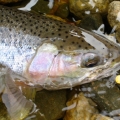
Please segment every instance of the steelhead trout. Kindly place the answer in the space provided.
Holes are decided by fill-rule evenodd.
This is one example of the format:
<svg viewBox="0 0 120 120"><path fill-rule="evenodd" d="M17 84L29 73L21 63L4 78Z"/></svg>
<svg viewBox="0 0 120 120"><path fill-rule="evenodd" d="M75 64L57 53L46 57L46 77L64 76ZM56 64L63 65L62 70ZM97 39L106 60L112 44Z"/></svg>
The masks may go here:
<svg viewBox="0 0 120 120"><path fill-rule="evenodd" d="M29 13L6 7L0 6L0 64L9 68L16 74L20 75L26 79L25 81L27 81L33 85L39 85L46 89L60 89L74 87L74 86L86 83L106 77L113 75L120 67L119 56L120 58L120 47L116 44L96 34L77 27L72 25L51 19L44 16L39 16ZM117 60L119 62L114 62Z"/></svg>
<svg viewBox="0 0 120 120"><path fill-rule="evenodd" d="M34 104L23 96L21 92L15 85L13 81L16 77L16 75L19 76L19 80L21 80L28 84L35 86L42 86L43 88L52 90L57 89L61 89L74 87L74 86L86 83L106 77L111 76L117 72L120 68L120 47L116 44L96 34L77 27L75 26L51 19L44 16L38 16L31 13L24 12L14 9L6 7L0 6L0 66L1 64L0 73L0 93L3 93L2 98L12 119L12 120L16 120L25 118L32 110L34 108ZM4 69L5 68L9 68L9 72Z"/></svg>

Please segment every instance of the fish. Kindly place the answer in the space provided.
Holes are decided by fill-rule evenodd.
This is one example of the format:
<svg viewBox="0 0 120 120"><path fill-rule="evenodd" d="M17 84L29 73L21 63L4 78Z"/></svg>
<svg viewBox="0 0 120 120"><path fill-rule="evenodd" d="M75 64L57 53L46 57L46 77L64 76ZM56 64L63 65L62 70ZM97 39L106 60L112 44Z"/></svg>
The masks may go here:
<svg viewBox="0 0 120 120"><path fill-rule="evenodd" d="M33 86L39 89L55 90L62 89L71 88L75 86L87 83L107 77L114 76L120 68L120 46L117 44L95 33L88 31L76 26L58 21L47 17L43 15L36 15L32 13L16 10L18 9L2 6L0 4L0 92L2 95L2 100L6 107L9 114L13 120L19 119L23 119L33 111L36 109L34 103L26 98L19 89L13 81L17 80L21 81L30 86Z"/></svg>
<svg viewBox="0 0 120 120"><path fill-rule="evenodd" d="M95 33L88 31L76 26L48 18L43 15L36 15L32 13L16 10L18 9L0 6L0 65L7 67L14 72L14 74L24 77L24 82L29 85L38 87L42 87L44 89L51 90L55 90L69 88L79 85L87 83L107 77L111 76L117 72L120 68L120 46L117 44Z"/></svg>

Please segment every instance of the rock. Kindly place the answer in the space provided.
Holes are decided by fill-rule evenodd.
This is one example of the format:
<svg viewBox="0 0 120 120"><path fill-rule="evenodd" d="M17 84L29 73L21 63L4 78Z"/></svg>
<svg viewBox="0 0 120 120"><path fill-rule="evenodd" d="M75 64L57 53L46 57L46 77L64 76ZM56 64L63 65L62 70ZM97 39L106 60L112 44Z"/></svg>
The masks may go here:
<svg viewBox="0 0 120 120"><path fill-rule="evenodd" d="M109 23L111 26L112 27L117 26L120 21L120 1L114 1L110 3L108 9L108 16L107 16Z"/></svg>
<svg viewBox="0 0 120 120"><path fill-rule="evenodd" d="M103 115L99 114L95 114L95 116L94 114L90 120L115 120L113 118L107 117Z"/></svg>
<svg viewBox="0 0 120 120"><path fill-rule="evenodd" d="M69 0L69 7L70 11L80 18L81 18L86 14L94 13L98 13L103 14L103 15L107 13L108 6L109 4L109 0Z"/></svg>
<svg viewBox="0 0 120 120"><path fill-rule="evenodd" d="M117 30L115 34L116 40L119 44L120 42L120 28L118 29Z"/></svg>
<svg viewBox="0 0 120 120"><path fill-rule="evenodd" d="M88 98L84 97L83 93L80 93L80 94L73 96L73 98L69 101L67 103L67 107L69 107L65 109L68 109L66 112L64 119L65 120L90 120L92 116L96 113L97 114L98 112L96 108L95 109L96 105L95 103L90 100L92 99L86 99Z"/></svg>
<svg viewBox="0 0 120 120"><path fill-rule="evenodd" d="M103 24L101 15L99 14L91 14L89 15L85 15L78 26L79 26L85 29L90 30L96 30L101 26L99 25Z"/></svg>
<svg viewBox="0 0 120 120"><path fill-rule="evenodd" d="M4 104L4 102L3 104L0 100L0 120L10 120L10 118L7 112L7 110Z"/></svg>
<svg viewBox="0 0 120 120"><path fill-rule="evenodd" d="M64 3L60 5L57 10L55 14L56 15L62 18L67 18L69 14L68 4L66 3Z"/></svg>
<svg viewBox="0 0 120 120"><path fill-rule="evenodd" d="M23 0L0 0L0 3L4 4L15 3Z"/></svg>
<svg viewBox="0 0 120 120"><path fill-rule="evenodd" d="M49 6L49 1L45 0L38 0L38 2L31 8L32 10L37 12L38 13L47 13L48 14L50 12L51 8L49 8L48 4Z"/></svg>
<svg viewBox="0 0 120 120"><path fill-rule="evenodd" d="M81 89L84 93L85 96L89 97L98 105L99 109L101 112L104 111L105 111L107 115L113 116L117 114L112 111L119 110L120 106L120 101L119 103L120 95L120 91L117 85L115 85L114 80L113 78L109 79L105 79L97 81L91 82L93 83L85 84L83 85ZM117 112L118 115L120 112L120 110L118 114Z"/></svg>
<svg viewBox="0 0 120 120"><path fill-rule="evenodd" d="M109 0L110 2L110 3L114 1L120 1L120 0Z"/></svg>
<svg viewBox="0 0 120 120"><path fill-rule="evenodd" d="M43 90L36 93L36 95L35 102L37 106L40 110L40 112L44 114L46 119L47 120L56 120L62 117L63 117L65 111L62 111L63 108L66 107L66 90L51 91ZM43 120L42 118L41 120Z"/></svg>

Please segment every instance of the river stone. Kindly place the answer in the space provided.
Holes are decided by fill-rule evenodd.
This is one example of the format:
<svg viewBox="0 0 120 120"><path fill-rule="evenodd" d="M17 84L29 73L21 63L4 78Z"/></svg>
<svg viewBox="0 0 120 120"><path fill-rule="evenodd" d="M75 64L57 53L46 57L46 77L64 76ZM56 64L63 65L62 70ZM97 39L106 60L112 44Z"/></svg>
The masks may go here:
<svg viewBox="0 0 120 120"><path fill-rule="evenodd" d="M113 78L109 79L106 78L106 79L95 81L91 83L82 85L82 86L81 90L83 91L85 96L92 98L92 99L98 106L100 111L102 112L104 111L106 115L114 116L115 115L114 112L115 110L119 110L119 114L120 112L120 91L117 85L115 85L114 80Z"/></svg>
<svg viewBox="0 0 120 120"><path fill-rule="evenodd" d="M46 120L56 120L63 117L65 111L62 111L63 108L66 107L66 90L62 90L52 91L43 90L38 92L37 91L35 99L35 103L40 110L41 113L45 115Z"/></svg>
<svg viewBox="0 0 120 120"><path fill-rule="evenodd" d="M99 14L92 14L88 15L85 15L78 26L79 26L85 29L90 30L97 30L100 26L101 25L103 24L101 15Z"/></svg>
<svg viewBox="0 0 120 120"><path fill-rule="evenodd" d="M111 26L112 27L116 26L117 28L117 26L120 21L120 1L114 1L110 3L108 9L108 16L107 16L109 23Z"/></svg>
<svg viewBox="0 0 120 120"><path fill-rule="evenodd" d="M7 112L7 110L4 104L4 102L3 104L0 100L0 120L10 120L10 118ZM0 97L1 97L1 96L0 95Z"/></svg>
<svg viewBox="0 0 120 120"><path fill-rule="evenodd" d="M120 42L120 28L118 29L117 30L115 33L116 40L119 44Z"/></svg>
<svg viewBox="0 0 120 120"><path fill-rule="evenodd" d="M23 0L0 0L0 3L4 4L15 3Z"/></svg>
<svg viewBox="0 0 120 120"><path fill-rule="evenodd" d="M60 16L58 17L64 18L64 19L68 17L69 13L68 4L67 3L63 3L62 5L61 3L56 11L55 15Z"/></svg>
<svg viewBox="0 0 120 120"><path fill-rule="evenodd" d="M76 94L77 95L73 96L71 100L67 102L67 104L68 110L67 110L65 115L64 120L90 120L92 116L96 113L97 114L98 112L96 108L95 109L96 105L91 99L84 97L83 93L79 93L78 95Z"/></svg>
<svg viewBox="0 0 120 120"><path fill-rule="evenodd" d="M90 120L114 120L114 119L100 114L95 114L95 116L94 114Z"/></svg>
<svg viewBox="0 0 120 120"><path fill-rule="evenodd" d="M48 3L49 5L49 1L45 0L38 0L38 1L31 9L36 12L39 13L47 13L48 14L50 12L51 8L49 8Z"/></svg>
<svg viewBox="0 0 120 120"><path fill-rule="evenodd" d="M109 0L69 0L69 8L72 13L74 13L77 17L81 18L86 14L95 13L99 13L103 14L103 15L107 13L108 6L109 4Z"/></svg>

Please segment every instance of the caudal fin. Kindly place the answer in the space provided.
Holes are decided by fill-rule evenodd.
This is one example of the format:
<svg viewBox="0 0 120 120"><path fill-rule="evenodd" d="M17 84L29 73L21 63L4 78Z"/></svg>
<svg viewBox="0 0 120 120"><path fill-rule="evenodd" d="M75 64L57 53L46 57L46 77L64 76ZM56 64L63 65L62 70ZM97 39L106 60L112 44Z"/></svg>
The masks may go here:
<svg viewBox="0 0 120 120"><path fill-rule="evenodd" d="M22 93L20 90L15 84L12 79L10 70L9 69L6 75L4 81L5 79L4 83L5 81L5 86L2 97L3 102L5 105L9 114L13 120L20 120L24 118L28 115L29 115L29 114L34 107L34 103L31 101L26 99L26 98Z"/></svg>

